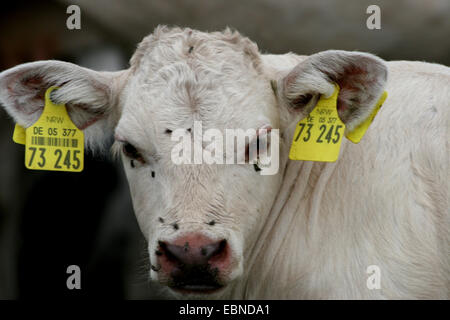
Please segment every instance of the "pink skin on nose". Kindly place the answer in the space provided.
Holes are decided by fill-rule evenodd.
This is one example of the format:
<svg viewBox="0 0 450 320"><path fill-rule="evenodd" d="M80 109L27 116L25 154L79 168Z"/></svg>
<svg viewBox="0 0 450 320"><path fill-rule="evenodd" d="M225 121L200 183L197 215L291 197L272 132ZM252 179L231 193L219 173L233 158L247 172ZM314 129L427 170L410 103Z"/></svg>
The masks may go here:
<svg viewBox="0 0 450 320"><path fill-rule="evenodd" d="M216 246L221 240L213 240L199 233L192 233L178 238L172 242L166 242L166 246L159 246L158 251L163 254L157 256L158 263L161 268L159 271L170 277L172 271L178 267L179 262L168 256L167 248L170 248L176 246L183 249L187 247L186 254L184 257L187 261L195 263L200 258L201 260L202 249L208 251L208 248ZM231 252L228 244L225 244L224 248L217 253L203 261L208 264L211 270L217 268L218 272L218 277L221 278L224 274L228 272L231 264Z"/></svg>

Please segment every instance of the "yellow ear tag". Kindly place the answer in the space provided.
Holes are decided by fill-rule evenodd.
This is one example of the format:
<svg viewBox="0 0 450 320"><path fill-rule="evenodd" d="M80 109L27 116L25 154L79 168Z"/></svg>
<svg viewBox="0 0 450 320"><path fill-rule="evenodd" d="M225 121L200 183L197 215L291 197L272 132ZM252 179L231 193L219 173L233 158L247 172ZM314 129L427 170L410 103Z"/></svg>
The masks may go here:
<svg viewBox="0 0 450 320"><path fill-rule="evenodd" d="M16 123L15 126L13 134L13 141L18 144L25 144L26 137L25 128Z"/></svg>
<svg viewBox="0 0 450 320"><path fill-rule="evenodd" d="M340 119L337 112L337 99L339 91L339 86L335 84L335 90L332 96L328 98L322 96L315 107L307 117L299 121L296 128L289 155L290 160L301 160L314 161L333 162L337 160L345 128L345 124Z"/></svg>
<svg viewBox="0 0 450 320"><path fill-rule="evenodd" d="M39 119L31 126L26 129L25 165L28 169L41 170L62 171L79 172L83 170L84 162L84 133L75 126L68 114L64 104L58 105L54 104L50 99L50 94L57 87L50 87L45 94L45 104L44 109Z"/></svg>
<svg viewBox="0 0 450 320"><path fill-rule="evenodd" d="M356 144L357 143L359 143L362 138L378 112L387 97L387 93L388 92L384 91L381 97L378 101L375 107L370 115L359 125L354 129L351 131L346 133L346 137L351 141Z"/></svg>

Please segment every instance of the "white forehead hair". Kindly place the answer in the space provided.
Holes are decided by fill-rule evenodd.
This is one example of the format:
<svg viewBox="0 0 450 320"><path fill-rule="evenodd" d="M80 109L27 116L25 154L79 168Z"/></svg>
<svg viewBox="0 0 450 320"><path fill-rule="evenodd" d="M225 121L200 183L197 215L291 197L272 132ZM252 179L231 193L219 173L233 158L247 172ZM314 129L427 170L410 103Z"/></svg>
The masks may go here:
<svg viewBox="0 0 450 320"><path fill-rule="evenodd" d="M269 100L264 94L270 86L269 81L259 81L265 78L262 68L261 58L257 45L237 32L227 29L222 32L207 33L193 30L160 26L150 35L143 39L130 61L132 75L128 84L128 96L124 114L123 125L125 130L137 126L153 136L166 129L189 128L195 120L202 120L205 129L211 126L220 129L231 127L243 128L254 125L244 114L256 114L264 112L264 106Z"/></svg>
<svg viewBox="0 0 450 320"><path fill-rule="evenodd" d="M153 33L143 39L132 57L130 61L131 66L134 71L147 72L155 72L165 66L179 62L185 62L194 70L208 67L214 70L218 65L227 64L230 70L246 67L250 64L257 70L260 64L260 58L257 45L247 38L242 36L236 31L232 31L228 28L221 32L216 32L206 33L190 29L172 28L165 26L158 26Z"/></svg>

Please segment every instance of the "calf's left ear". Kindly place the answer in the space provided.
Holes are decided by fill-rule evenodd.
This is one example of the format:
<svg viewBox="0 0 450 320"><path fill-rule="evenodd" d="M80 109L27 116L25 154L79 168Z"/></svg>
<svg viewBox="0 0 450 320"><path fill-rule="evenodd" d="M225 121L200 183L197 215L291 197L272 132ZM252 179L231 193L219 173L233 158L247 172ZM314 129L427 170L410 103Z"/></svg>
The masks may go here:
<svg viewBox="0 0 450 320"><path fill-rule="evenodd" d="M340 88L337 104L338 113L340 118L346 125L347 130L352 130L367 118L371 113L384 90L387 79L387 66L383 60L373 55L365 53L334 50L329 50L309 56L295 67L283 78L278 82L278 97L283 107L293 114L301 116L295 117L297 121L307 116L313 109L321 95L328 97L332 95L335 88L334 83L338 84Z"/></svg>

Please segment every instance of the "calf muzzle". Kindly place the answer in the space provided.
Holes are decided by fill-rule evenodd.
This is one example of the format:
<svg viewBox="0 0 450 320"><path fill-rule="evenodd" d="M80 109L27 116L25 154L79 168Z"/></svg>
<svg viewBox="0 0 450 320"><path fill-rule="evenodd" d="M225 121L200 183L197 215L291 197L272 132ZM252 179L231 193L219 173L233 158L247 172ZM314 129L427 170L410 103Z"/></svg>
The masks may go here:
<svg viewBox="0 0 450 320"><path fill-rule="evenodd" d="M158 262L161 270L169 279L168 286L176 290L187 291L200 291L204 292L217 290L223 286L221 280L223 273L227 270L230 263L230 249L226 239L214 240L200 234L190 234L179 238L172 242L163 241L159 241L159 246L157 252Z"/></svg>

